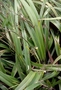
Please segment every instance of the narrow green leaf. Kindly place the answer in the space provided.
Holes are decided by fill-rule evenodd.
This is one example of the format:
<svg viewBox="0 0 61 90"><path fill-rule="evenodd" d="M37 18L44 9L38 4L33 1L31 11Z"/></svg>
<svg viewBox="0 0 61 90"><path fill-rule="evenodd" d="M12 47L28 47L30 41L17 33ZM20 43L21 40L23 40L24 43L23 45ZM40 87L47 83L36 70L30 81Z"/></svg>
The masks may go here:
<svg viewBox="0 0 61 90"><path fill-rule="evenodd" d="M18 86L15 90L24 90L29 84L33 79L36 73L31 71L26 77Z"/></svg>
<svg viewBox="0 0 61 90"><path fill-rule="evenodd" d="M24 31L22 31L22 36L23 36L23 38L25 38L25 40L23 39L23 46L24 46L24 50L23 51L24 52L25 62L26 62L26 69L27 69L26 71L28 72L31 69L31 63L30 63L30 53L29 53L29 46L28 43L26 42L27 41L27 35L26 35L26 31L25 30ZM26 40L26 41L25 41Z"/></svg>
<svg viewBox="0 0 61 90"><path fill-rule="evenodd" d="M53 65L60 60L61 60L61 55L59 55L55 60L53 63Z"/></svg>
<svg viewBox="0 0 61 90"><path fill-rule="evenodd" d="M19 83L18 80L11 76L4 73L0 71L0 80L6 84L6 85L11 86L12 86Z"/></svg>

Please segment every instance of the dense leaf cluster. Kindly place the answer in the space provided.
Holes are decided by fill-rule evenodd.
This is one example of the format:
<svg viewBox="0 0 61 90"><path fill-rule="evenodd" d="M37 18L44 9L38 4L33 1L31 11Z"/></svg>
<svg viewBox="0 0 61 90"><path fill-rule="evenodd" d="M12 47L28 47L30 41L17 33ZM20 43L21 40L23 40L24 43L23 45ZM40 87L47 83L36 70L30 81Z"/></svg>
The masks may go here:
<svg viewBox="0 0 61 90"><path fill-rule="evenodd" d="M61 90L61 75L60 77L61 69L61 24L61 2L60 0L0 0L0 89L3 90ZM56 88L57 87L59 88Z"/></svg>

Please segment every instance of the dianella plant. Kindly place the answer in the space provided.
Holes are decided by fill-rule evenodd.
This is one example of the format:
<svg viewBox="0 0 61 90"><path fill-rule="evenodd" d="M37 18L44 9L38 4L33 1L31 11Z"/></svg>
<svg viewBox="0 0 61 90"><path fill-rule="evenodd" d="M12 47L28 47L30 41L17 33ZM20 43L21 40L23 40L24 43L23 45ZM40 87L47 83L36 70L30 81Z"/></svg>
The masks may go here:
<svg viewBox="0 0 61 90"><path fill-rule="evenodd" d="M61 75L60 77L61 69L61 1L59 0L0 0L0 89L3 90L61 90Z"/></svg>

